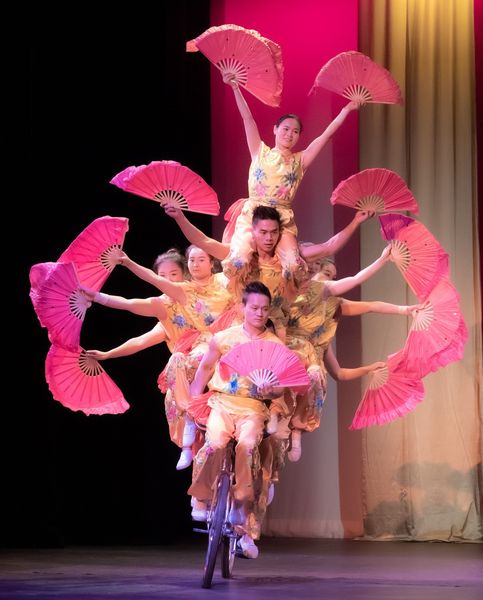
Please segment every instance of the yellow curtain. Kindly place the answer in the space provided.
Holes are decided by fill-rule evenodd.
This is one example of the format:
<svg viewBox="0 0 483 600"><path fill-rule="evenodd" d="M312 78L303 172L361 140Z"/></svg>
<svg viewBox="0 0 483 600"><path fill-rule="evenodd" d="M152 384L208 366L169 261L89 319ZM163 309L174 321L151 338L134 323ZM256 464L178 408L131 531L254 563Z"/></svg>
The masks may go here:
<svg viewBox="0 0 483 600"><path fill-rule="evenodd" d="M469 333L464 359L424 378L425 399L412 413L388 425L369 428L363 432L363 506L365 539L380 539L464 541L482 540L481 507L483 478L481 473L483 405L481 394L482 370L481 309L477 220L474 76L473 2L469 0L360 0L360 50L391 71L400 84L405 100L405 107L377 105L362 108L360 118L360 168L383 167L394 170L406 180L420 206L419 219L442 244L450 256L451 278L461 295L461 305ZM402 347L409 323L393 322L392 326L372 315L364 318L362 326L363 363L381 359ZM394 265L387 265L384 271L363 286L362 297L402 303L415 301ZM362 230L362 265L378 256L382 244L375 222Z"/></svg>

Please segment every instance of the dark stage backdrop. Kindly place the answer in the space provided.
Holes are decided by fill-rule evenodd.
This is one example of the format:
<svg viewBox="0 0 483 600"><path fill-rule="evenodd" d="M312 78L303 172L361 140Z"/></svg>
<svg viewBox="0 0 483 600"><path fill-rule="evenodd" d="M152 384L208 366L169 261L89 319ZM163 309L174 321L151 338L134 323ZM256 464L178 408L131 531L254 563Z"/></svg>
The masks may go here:
<svg viewBox="0 0 483 600"><path fill-rule="evenodd" d="M31 264L55 260L78 233L96 218L105 215L129 217L130 226L124 249L137 261L150 267L158 253L174 245L183 249L187 243L156 203L125 193L108 183L112 176L127 166L167 159L181 161L210 182L209 62L202 56L185 53L185 43L209 27L209 1L178 0L174 3L157 3L104 17L80 3L70 15L55 14L62 24L56 27L44 9L32 18L36 29L31 46L31 102L30 157L21 180L30 178L30 207L17 205L17 219L24 223L17 257L14 313L20 330L15 332L13 355L22 375L13 381L17 391L4 400L12 415L6 422L10 433L8 466L11 476L3 488L11 503L3 515L6 545L41 545L169 542L190 531L188 486L191 471L175 472L178 450L168 439L163 400L155 381L169 355L165 347L157 346L134 356L103 362L107 371L122 390L131 408L123 415L89 416L65 408L52 398L44 378L44 360L49 347L46 330L41 328L30 304L28 274ZM84 348L107 349L151 328L156 321L94 305L87 313L80 342ZM116 268L102 290L130 297L156 295L158 291L140 281L121 266ZM209 233L211 223L209 217L197 216L193 221Z"/></svg>

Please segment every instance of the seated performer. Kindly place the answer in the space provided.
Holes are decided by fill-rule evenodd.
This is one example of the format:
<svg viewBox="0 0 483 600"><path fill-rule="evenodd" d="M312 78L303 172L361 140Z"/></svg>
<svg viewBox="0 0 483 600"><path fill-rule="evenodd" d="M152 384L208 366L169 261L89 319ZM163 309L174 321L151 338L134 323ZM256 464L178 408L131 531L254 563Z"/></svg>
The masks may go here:
<svg viewBox="0 0 483 600"><path fill-rule="evenodd" d="M306 266L300 258L297 242L297 233L292 206L295 194L306 170L345 120L348 114L360 106L355 102L349 102L323 132L302 151L292 152L302 132L302 125L298 115L287 114L280 117L274 126L275 144L273 148L268 147L261 139L258 128L247 103L232 75L226 75L223 80L232 87L238 109L243 120L247 142L252 161L250 166L248 184L249 198L237 201L232 207L230 221L226 228L223 241L230 242L230 253L223 266L232 269L234 263L249 263L254 249L251 233L253 211L258 205L276 208L281 214L282 235L277 248L277 253L286 276L302 274Z"/></svg>
<svg viewBox="0 0 483 600"><path fill-rule="evenodd" d="M202 394L207 386L214 392L207 402L211 408L206 427L206 442L195 457L193 471L193 481L188 493L196 499L192 513L194 520L204 520L206 516L206 505L213 497L217 467L221 461L223 450L233 436L236 440L235 475L236 482L233 488L234 506L230 519L232 523L239 526L245 533L242 543L250 557L255 558L258 552L250 535L248 517L255 501L253 470L258 463L258 448L269 412L264 400L280 396L284 389L277 390L254 388L253 384L247 377L238 376L227 381L220 375L219 359L237 345L255 340L261 340L282 343L267 327L271 299L269 290L261 282L252 282L246 286L243 295L243 324L216 333L211 340L208 351L202 359L191 385L191 393L194 398Z"/></svg>

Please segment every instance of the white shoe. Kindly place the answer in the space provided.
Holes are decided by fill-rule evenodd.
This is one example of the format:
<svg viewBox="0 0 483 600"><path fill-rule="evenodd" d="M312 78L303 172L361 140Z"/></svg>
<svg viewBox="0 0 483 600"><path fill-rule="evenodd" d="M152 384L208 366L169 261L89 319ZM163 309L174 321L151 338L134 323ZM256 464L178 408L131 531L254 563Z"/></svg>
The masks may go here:
<svg viewBox="0 0 483 600"><path fill-rule="evenodd" d="M191 447L183 447L182 451L179 458L178 462L176 466L176 470L182 470L190 466L192 462L193 458Z"/></svg>
<svg viewBox="0 0 483 600"><path fill-rule="evenodd" d="M268 506L272 503L274 496L274 482L270 483L268 490L267 501L267 506Z"/></svg>
<svg viewBox="0 0 483 600"><path fill-rule="evenodd" d="M278 414L276 413L272 413L266 426L266 430L268 434L272 434L276 432L278 427Z"/></svg>
<svg viewBox="0 0 483 600"><path fill-rule="evenodd" d="M237 542L237 548L239 553L241 550L241 555L246 558L251 559L256 559L259 554L259 550L252 538L248 534L244 534Z"/></svg>
<svg viewBox="0 0 483 600"><path fill-rule="evenodd" d="M291 448L287 454L289 461L293 462L297 462L301 457L302 452L301 443L301 436L302 432L298 429L293 429L291 436Z"/></svg>
<svg viewBox="0 0 483 600"><path fill-rule="evenodd" d="M183 431L183 439L182 441L183 447L189 447L194 444L197 428L196 424L188 417L186 415L185 419L185 423Z"/></svg>
<svg viewBox="0 0 483 600"><path fill-rule="evenodd" d="M207 505L204 503L194 498L194 505L191 512L192 520L197 521L207 521Z"/></svg>

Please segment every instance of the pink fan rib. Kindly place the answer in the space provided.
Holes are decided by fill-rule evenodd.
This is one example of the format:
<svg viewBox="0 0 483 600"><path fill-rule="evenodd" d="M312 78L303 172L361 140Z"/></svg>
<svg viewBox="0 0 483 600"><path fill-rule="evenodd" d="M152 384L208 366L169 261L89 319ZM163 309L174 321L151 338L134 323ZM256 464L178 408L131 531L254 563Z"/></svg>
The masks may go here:
<svg viewBox="0 0 483 600"><path fill-rule="evenodd" d="M94 220L84 229L62 254L59 258L59 262L74 262L80 283L96 291L100 290L115 266L112 256L113 250L122 248L129 223L128 218L104 216Z"/></svg>
<svg viewBox="0 0 483 600"><path fill-rule="evenodd" d="M88 415L95 414L116 414L125 412L129 406L119 388L95 359L86 356L85 351L71 352L52 344L46 359L45 372L47 382L54 399L73 411L79 410Z"/></svg>
<svg viewBox="0 0 483 600"><path fill-rule="evenodd" d="M391 210L406 210L417 214L419 210L415 198L403 179L393 171L381 168L374 168L361 171L341 182L336 188L332 194L330 201L333 205L337 204L344 205L359 210L366 210L378 212L385 212Z"/></svg>

